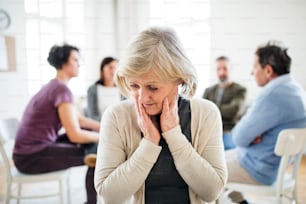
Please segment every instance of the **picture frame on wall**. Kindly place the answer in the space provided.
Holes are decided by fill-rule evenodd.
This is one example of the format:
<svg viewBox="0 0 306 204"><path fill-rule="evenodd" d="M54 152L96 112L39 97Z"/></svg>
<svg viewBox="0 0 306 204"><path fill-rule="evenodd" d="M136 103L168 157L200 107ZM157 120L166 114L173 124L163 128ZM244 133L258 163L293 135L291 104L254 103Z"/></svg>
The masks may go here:
<svg viewBox="0 0 306 204"><path fill-rule="evenodd" d="M0 35L0 72L5 72L16 71L16 56L15 41L15 37L11 36Z"/></svg>

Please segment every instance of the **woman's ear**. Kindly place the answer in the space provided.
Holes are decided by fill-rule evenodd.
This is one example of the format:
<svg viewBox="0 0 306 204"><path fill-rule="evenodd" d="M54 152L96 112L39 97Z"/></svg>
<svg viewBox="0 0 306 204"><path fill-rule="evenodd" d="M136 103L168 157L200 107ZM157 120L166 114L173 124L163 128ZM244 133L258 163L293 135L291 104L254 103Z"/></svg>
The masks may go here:
<svg viewBox="0 0 306 204"><path fill-rule="evenodd" d="M100 69L100 79L103 79L104 78L103 69Z"/></svg>
<svg viewBox="0 0 306 204"><path fill-rule="evenodd" d="M178 79L176 83L177 83L177 87L178 86L183 84L183 80L182 79Z"/></svg>

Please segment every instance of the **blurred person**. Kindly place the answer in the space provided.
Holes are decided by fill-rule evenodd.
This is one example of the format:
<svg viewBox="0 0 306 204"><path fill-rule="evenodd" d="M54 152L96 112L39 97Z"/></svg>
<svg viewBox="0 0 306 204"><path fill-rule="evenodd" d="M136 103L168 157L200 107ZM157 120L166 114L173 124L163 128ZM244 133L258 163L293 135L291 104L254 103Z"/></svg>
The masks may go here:
<svg viewBox="0 0 306 204"><path fill-rule="evenodd" d="M229 175L228 181L233 182L264 185L271 185L275 182L280 162L280 157L275 155L274 151L278 135L282 130L290 128L302 128L306 127L306 95L304 90L296 81L290 73L291 58L289 56L286 48L275 42L268 42L266 45L258 47L255 53L254 62L252 73L256 81L258 86L262 88L261 92L250 108L233 129L233 142L237 145L235 149L226 151L226 159ZM238 192L233 192L230 196L234 202L243 203L248 203Z"/></svg>
<svg viewBox="0 0 306 204"><path fill-rule="evenodd" d="M231 131L234 126L238 122L240 114L241 114L243 105L245 101L246 93L246 88L238 83L234 82L230 79L230 75L231 69L229 63L229 59L225 56L221 56L216 59L216 70L219 81L218 83L211 86L205 89L203 96L204 99L207 99L215 103L218 107L221 113L223 126L223 138L224 146L225 150L234 148L235 146L232 140Z"/></svg>
<svg viewBox="0 0 306 204"><path fill-rule="evenodd" d="M87 116L97 121L100 121L104 111L110 105L120 101L120 94L118 89L115 85L114 79L114 75L118 61L118 60L112 57L105 57L102 61L100 67L100 76L99 80L89 87L87 91Z"/></svg>
<svg viewBox="0 0 306 204"><path fill-rule="evenodd" d="M120 61L115 77L116 83L124 96L130 99L110 107L105 111L102 120L95 175L95 184L98 195L103 203L135 203L139 204L162 203L203 203L215 200L224 187L227 177L222 139L222 125L220 113L216 106L210 101L192 97L196 91L197 81L195 69L187 57L175 32L171 28L153 27L141 32L128 47L124 56ZM182 93L179 94L179 86Z"/></svg>
<svg viewBox="0 0 306 204"><path fill-rule="evenodd" d="M84 165L84 158L88 152L96 152L97 144L99 137L99 123L91 119L79 115L73 102L73 95L67 85L70 79L78 75L79 67L79 48L66 44L62 46L53 46L49 52L48 61L56 70L56 77L42 87L38 93L33 96L25 110L18 129L13 154L13 159L16 167L20 172L28 174L36 174L50 172L76 166ZM87 203L90 204L96 203L96 194L94 186L94 168L89 166L86 176ZM59 135L59 131L63 126L67 134Z"/></svg>

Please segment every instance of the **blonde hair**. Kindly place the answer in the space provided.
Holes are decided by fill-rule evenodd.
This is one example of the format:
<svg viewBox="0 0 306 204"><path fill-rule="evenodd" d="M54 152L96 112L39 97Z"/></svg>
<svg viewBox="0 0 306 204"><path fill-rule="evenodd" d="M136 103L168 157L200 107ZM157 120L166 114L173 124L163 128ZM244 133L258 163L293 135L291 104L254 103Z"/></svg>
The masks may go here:
<svg viewBox="0 0 306 204"><path fill-rule="evenodd" d="M121 57L115 76L115 80L118 87L125 97L129 97L129 86L127 83L127 77L140 77L148 72L152 69L161 80L173 82L181 82L181 94L186 97L190 97L194 95L197 87L197 81L196 72L192 64L185 54L181 43L173 29L164 27L151 27L139 33L133 41L129 44L123 57Z"/></svg>

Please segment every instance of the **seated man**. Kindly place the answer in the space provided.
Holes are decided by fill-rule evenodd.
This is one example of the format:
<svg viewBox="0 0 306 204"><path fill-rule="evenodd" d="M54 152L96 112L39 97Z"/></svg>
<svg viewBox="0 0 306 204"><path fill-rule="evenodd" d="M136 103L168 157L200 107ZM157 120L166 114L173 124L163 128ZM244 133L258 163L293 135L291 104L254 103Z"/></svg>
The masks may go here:
<svg viewBox="0 0 306 204"><path fill-rule="evenodd" d="M230 132L235 125L238 120L238 115L241 111L241 108L245 100L246 88L241 85L230 80L229 76L230 72L229 60L226 56L221 56L216 59L216 68L217 74L219 81L219 83L207 88L203 94L203 98L207 99L215 103L218 107L221 113L223 125L223 138L224 146L225 150L234 148L235 147L232 141L231 134Z"/></svg>
<svg viewBox="0 0 306 204"><path fill-rule="evenodd" d="M237 124L232 131L233 141L238 148L226 152L226 159L228 170L228 182L234 182L266 185L270 185L275 182L280 161L280 158L274 154L274 150L278 135L281 130L289 128L302 128L306 126L306 97L305 92L301 86L296 82L290 72L291 59L287 53L287 49L269 42L267 45L258 48L255 53L255 58L252 73L258 85L263 88L260 94L246 114ZM234 200L233 198L238 196L232 194L231 198L234 202L241 203L248 203L242 199Z"/></svg>

